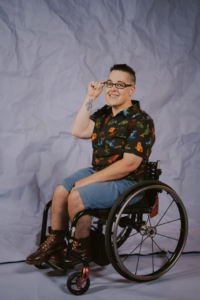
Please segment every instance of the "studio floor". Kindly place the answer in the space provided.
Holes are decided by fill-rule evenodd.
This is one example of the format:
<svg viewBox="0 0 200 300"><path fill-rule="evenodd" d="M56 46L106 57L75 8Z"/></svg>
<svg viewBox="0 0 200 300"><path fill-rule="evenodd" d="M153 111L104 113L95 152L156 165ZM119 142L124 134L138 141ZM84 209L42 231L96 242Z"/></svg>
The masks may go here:
<svg viewBox="0 0 200 300"><path fill-rule="evenodd" d="M104 267L100 267L93 263L91 264L90 287L86 294L82 295L80 299L135 299L139 300L148 299L177 299L194 300L199 299L200 289L200 254L183 254L173 268L161 277L153 281L142 283L132 282L125 279L116 272L111 265ZM51 269L40 270L32 266L26 265L24 261L19 263L0 264L0 300L19 300L23 299L32 300L60 299L59 300L67 299L69 300L77 297L69 293L66 285L67 277L74 272L80 270L80 266L76 266L75 270L71 270L64 276Z"/></svg>

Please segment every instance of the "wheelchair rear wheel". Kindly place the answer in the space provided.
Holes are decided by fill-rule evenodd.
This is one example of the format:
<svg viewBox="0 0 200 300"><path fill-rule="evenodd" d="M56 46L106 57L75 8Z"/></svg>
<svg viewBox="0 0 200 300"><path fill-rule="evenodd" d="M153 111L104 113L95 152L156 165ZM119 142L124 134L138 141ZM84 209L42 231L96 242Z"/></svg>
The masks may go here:
<svg viewBox="0 0 200 300"><path fill-rule="evenodd" d="M132 228L128 227L122 227L120 228L122 229L118 230L116 238L117 246L118 248L122 246L129 236L132 230ZM135 219L135 215L131 214L126 214L126 218L127 216L130 220L134 221ZM112 238L113 240L113 235Z"/></svg>
<svg viewBox="0 0 200 300"><path fill-rule="evenodd" d="M167 272L176 262L180 256L184 248L186 242L188 229L187 214L183 204L181 200L174 190L165 184L159 181L152 180L134 186L120 196L111 210L108 219L106 227L106 249L109 259L116 271L129 280L146 281L155 279ZM127 214L129 202L137 195L143 192L147 194L153 191L154 194L158 193L159 200L159 213L151 219L148 209L137 208L137 204L131 209L132 213ZM118 237L122 227L131 234L119 245Z"/></svg>

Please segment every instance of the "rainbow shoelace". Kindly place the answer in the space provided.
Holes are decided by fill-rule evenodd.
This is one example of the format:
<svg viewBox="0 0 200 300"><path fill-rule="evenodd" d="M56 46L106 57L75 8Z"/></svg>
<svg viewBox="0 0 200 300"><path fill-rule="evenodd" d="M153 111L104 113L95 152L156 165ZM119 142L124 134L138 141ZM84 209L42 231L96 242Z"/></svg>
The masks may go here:
<svg viewBox="0 0 200 300"><path fill-rule="evenodd" d="M72 250L76 250L77 247L81 245L82 244L74 240L73 243Z"/></svg>
<svg viewBox="0 0 200 300"><path fill-rule="evenodd" d="M80 247L81 243L78 243L78 242L74 240L73 243L72 250L75 250L79 245ZM63 251L66 253L67 252L67 248L66 247Z"/></svg>
<svg viewBox="0 0 200 300"><path fill-rule="evenodd" d="M41 250L46 250L46 249L55 239L56 235L54 234L49 234L48 232L47 236L47 240L43 243L41 248L43 249Z"/></svg>

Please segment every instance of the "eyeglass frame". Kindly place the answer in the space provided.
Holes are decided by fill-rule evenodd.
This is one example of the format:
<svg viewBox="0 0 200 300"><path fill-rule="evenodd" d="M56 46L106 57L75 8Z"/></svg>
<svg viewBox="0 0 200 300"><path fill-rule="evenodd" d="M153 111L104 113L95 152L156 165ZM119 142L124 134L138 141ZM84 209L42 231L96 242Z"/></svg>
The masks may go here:
<svg viewBox="0 0 200 300"><path fill-rule="evenodd" d="M112 87L108 87L111 88L113 87L114 84L116 88L119 89L123 89L129 86L134 86L132 85L128 84L130 85L123 83L125 82L121 82L125 85L123 88L117 88L117 86L116 86L118 83L113 84L115 83L111 83L112 85ZM106 82L105 80L104 85L107 85L107 81Z"/></svg>

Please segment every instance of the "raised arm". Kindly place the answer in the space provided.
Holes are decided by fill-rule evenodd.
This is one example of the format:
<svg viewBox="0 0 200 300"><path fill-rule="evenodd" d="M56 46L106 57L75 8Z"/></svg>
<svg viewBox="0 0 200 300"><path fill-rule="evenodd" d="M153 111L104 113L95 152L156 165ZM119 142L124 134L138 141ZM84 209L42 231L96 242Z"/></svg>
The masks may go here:
<svg viewBox="0 0 200 300"><path fill-rule="evenodd" d="M89 83L88 88L88 92L81 107L80 108L75 118L72 128L71 133L75 136L79 138L88 139L92 137L92 135L94 128L95 123L91 120L90 119L90 114L94 103L96 99L101 93L103 89L104 83L104 81L96 82L98 81L93 81Z"/></svg>

